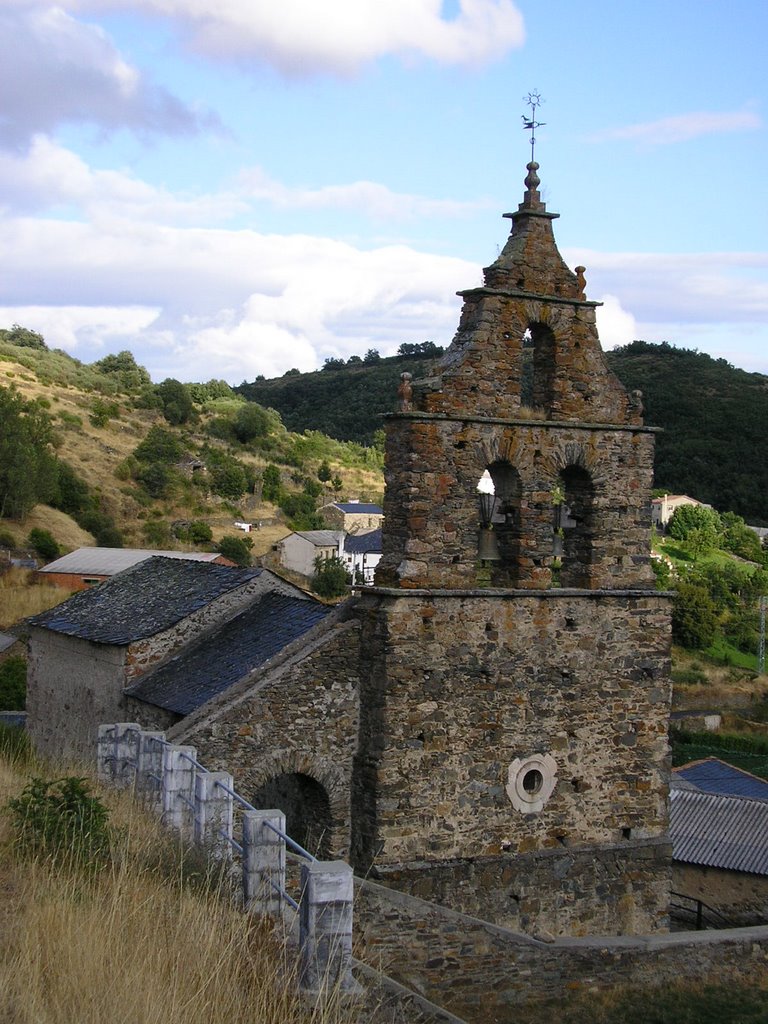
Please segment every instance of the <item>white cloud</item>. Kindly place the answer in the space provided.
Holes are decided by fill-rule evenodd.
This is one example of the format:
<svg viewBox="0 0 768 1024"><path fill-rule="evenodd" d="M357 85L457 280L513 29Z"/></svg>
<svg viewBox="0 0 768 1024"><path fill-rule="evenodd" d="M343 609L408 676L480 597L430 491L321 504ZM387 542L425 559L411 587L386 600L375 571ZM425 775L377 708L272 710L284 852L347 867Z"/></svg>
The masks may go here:
<svg viewBox="0 0 768 1024"><path fill-rule="evenodd" d="M600 338L603 349L609 349L628 344L639 337L635 317L623 308L619 299L615 295L605 294L598 299L604 304L596 310L597 325Z"/></svg>
<svg viewBox="0 0 768 1024"><path fill-rule="evenodd" d="M453 200L436 200L412 194L396 193L379 183L364 180L343 185L332 185L314 189L287 186L268 177L260 167L243 170L239 177L239 185L245 194L254 199L267 201L278 207L289 208L355 210L381 221L413 219L417 217L446 216L450 217L463 216L489 206L489 201L462 202Z"/></svg>
<svg viewBox="0 0 768 1024"><path fill-rule="evenodd" d="M105 32L98 26L78 22L58 6L10 3L0 13L0 37L6 40L0 65L0 94L4 98L0 122L0 144L21 149L35 133L51 133L58 125L68 122L87 122L108 130L128 128L141 133L189 134L200 130L203 123L212 123L210 118L203 119L164 89L148 84L136 70L123 59Z"/></svg>
<svg viewBox="0 0 768 1024"><path fill-rule="evenodd" d="M31 305L27 306L0 306L0 323L7 325L19 323L42 334L49 342L49 347L61 348L75 355L79 349L85 349L91 359L99 358L98 352L102 350L105 354L119 349L121 339L132 338L139 332L148 328L158 316L159 310L144 307L68 306L52 307Z"/></svg>
<svg viewBox="0 0 768 1024"><path fill-rule="evenodd" d="M588 137L589 141L620 140L628 140L650 145L665 145L688 141L705 135L722 134L759 129L763 127L762 118L753 111L740 111L716 113L702 111L667 117L655 121L624 126L595 133Z"/></svg>
<svg viewBox="0 0 768 1024"><path fill-rule="evenodd" d="M215 5L208 0L134 0L132 6L145 12L176 20L196 49L211 56L265 61L289 75L302 76L318 72L348 74L385 55L407 57L418 56L448 64L476 65L495 59L524 42L523 17L512 0L459 0L459 15L451 20L442 16L442 0L295 0L270 3L265 0L220 0ZM119 0L73 0L72 6L85 10L101 10L123 6Z"/></svg>

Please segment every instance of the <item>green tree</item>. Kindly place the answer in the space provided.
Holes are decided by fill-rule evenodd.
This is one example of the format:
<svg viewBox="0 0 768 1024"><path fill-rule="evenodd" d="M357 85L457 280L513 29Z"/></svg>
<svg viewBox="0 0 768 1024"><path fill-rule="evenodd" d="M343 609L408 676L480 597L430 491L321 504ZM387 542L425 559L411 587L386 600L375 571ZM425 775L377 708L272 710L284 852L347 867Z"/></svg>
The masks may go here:
<svg viewBox="0 0 768 1024"><path fill-rule="evenodd" d="M142 464L137 473L136 478L152 498L159 499L167 497L170 493L173 480L173 473L166 464L159 462L150 462Z"/></svg>
<svg viewBox="0 0 768 1024"><path fill-rule="evenodd" d="M163 417L172 425L180 425L186 423L193 414L193 404L191 395L186 385L173 378L168 378L157 386L156 390L162 402Z"/></svg>
<svg viewBox="0 0 768 1024"><path fill-rule="evenodd" d="M46 560L51 560L57 558L61 552L58 544L50 531L36 527L31 530L28 537L28 543L40 557Z"/></svg>
<svg viewBox="0 0 768 1024"><path fill-rule="evenodd" d="M700 649L708 646L713 642L717 627L717 613L715 605L705 587L698 583L685 581L681 581L676 585L672 611L672 634L675 642L686 648Z"/></svg>
<svg viewBox="0 0 768 1024"><path fill-rule="evenodd" d="M249 402L241 407L236 414L232 429L237 440L244 444L258 437L264 437L269 433L270 425L270 419L268 413L258 404Z"/></svg>
<svg viewBox="0 0 768 1024"><path fill-rule="evenodd" d="M155 425L150 430L134 451L134 456L139 460L145 462L162 462L166 464L173 464L180 461L184 453L184 447L176 434L159 426Z"/></svg>
<svg viewBox="0 0 768 1024"><path fill-rule="evenodd" d="M18 655L12 655L0 664L0 710L9 711L21 711L25 710L27 664L25 659Z"/></svg>
<svg viewBox="0 0 768 1024"><path fill-rule="evenodd" d="M190 542L196 544L210 543L212 539L212 531L210 525L204 521L200 520L195 520L190 523L188 534Z"/></svg>
<svg viewBox="0 0 768 1024"><path fill-rule="evenodd" d="M714 537L715 541L710 546L714 546L722 531L722 526L720 516L715 510L699 505L681 505L674 512L667 526L667 531L670 536L677 540L685 542L693 530L703 531L702 536L708 539Z"/></svg>
<svg viewBox="0 0 768 1024"><path fill-rule="evenodd" d="M50 417L35 403L26 402L15 389L0 387L0 518L5 517L23 519L37 503L48 501L56 492L57 468L53 447L54 438Z"/></svg>
<svg viewBox="0 0 768 1024"><path fill-rule="evenodd" d="M140 392L142 388L151 385L151 379L147 370L142 366L136 363L134 356L130 351L125 350L115 354L111 354L93 364L94 368L115 380L120 390L131 393Z"/></svg>
<svg viewBox="0 0 768 1024"><path fill-rule="evenodd" d="M317 474L318 479L323 483L328 483L332 477L332 470L327 460L323 460L318 469Z"/></svg>
<svg viewBox="0 0 768 1024"><path fill-rule="evenodd" d="M328 558L318 556L314 561L315 572L312 578L312 590L320 596L328 598L338 597L347 593L347 587L353 582L342 560L338 556L334 555Z"/></svg>
<svg viewBox="0 0 768 1024"><path fill-rule="evenodd" d="M223 537L217 545L217 549L220 554L242 568L250 566L252 561L251 554L251 548L253 543L251 538L228 535Z"/></svg>
<svg viewBox="0 0 768 1024"><path fill-rule="evenodd" d="M280 500L282 495L282 481L279 468L273 464L268 464L265 468L262 474L262 500L277 504Z"/></svg>
<svg viewBox="0 0 768 1024"><path fill-rule="evenodd" d="M18 324L14 323L10 329L0 330L0 340L20 347L36 349L43 351L48 351L48 347L44 340L43 336L37 332L25 328Z"/></svg>

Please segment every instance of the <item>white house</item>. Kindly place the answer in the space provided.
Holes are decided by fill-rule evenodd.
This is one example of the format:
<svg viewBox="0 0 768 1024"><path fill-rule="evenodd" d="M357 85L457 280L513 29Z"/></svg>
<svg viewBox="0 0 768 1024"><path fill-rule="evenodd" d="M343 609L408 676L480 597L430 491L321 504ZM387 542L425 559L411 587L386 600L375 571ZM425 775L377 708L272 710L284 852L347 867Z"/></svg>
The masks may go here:
<svg viewBox="0 0 768 1024"><path fill-rule="evenodd" d="M342 531L332 530L313 530L291 533L279 543L280 563L284 568L310 578L315 572L314 562L317 557L327 558L340 555L344 535Z"/></svg>
<svg viewBox="0 0 768 1024"><path fill-rule="evenodd" d="M651 506L653 526L665 528L677 508L686 505L690 505L711 508L710 506L686 495L666 494L652 500Z"/></svg>
<svg viewBox="0 0 768 1024"><path fill-rule="evenodd" d="M380 528L360 534L349 534L344 537L341 556L355 582L362 582L367 585L373 585L375 568L382 556L382 532Z"/></svg>

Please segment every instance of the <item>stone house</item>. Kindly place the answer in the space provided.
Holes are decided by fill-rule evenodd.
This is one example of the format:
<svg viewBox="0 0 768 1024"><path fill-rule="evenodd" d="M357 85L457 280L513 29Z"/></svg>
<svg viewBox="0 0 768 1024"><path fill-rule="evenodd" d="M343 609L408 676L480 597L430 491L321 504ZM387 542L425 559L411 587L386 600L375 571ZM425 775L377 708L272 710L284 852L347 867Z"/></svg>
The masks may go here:
<svg viewBox="0 0 768 1024"><path fill-rule="evenodd" d="M355 500L347 502L335 502L320 506L319 512L330 528L347 533L354 533L368 531L380 528L383 520L383 509L375 504Z"/></svg>
<svg viewBox="0 0 768 1024"><path fill-rule="evenodd" d="M274 655L286 643L323 616L295 613L294 606L325 608L274 574L262 569L239 569L214 564L156 556L143 561L96 588L80 592L62 604L29 620L28 727L35 748L43 755L58 759L91 758L99 723L124 718L129 710L143 720L125 692L155 668L166 665L178 652L206 640L219 644L218 664L208 669L221 680L233 679L223 668L231 660L244 672ZM232 621L254 632L245 651L232 634ZM170 720L155 707L156 719ZM238 620L238 614L248 611L251 618ZM219 683L209 683L208 692L214 692Z"/></svg>
<svg viewBox="0 0 768 1024"><path fill-rule="evenodd" d="M44 581L72 591L87 589L150 558L158 556L231 566L235 564L218 553L169 551L146 549L83 547L75 550L49 563L38 571Z"/></svg>
<svg viewBox="0 0 768 1024"><path fill-rule="evenodd" d="M312 530L292 533L278 543L280 564L286 569L306 577L312 577L315 571L315 559L319 557L325 559L339 555L344 533L334 530Z"/></svg>
<svg viewBox="0 0 768 1024"><path fill-rule="evenodd" d="M673 846L672 890L702 901L733 925L760 925L768 923L768 798L761 799L698 790L678 774L679 781L673 781L671 792L670 834Z"/></svg>
<svg viewBox="0 0 768 1024"><path fill-rule="evenodd" d="M382 556L373 581L272 657L220 691L204 678L227 649L202 654L192 704L185 704L184 673L157 664L155 679L125 680L134 718L167 727L169 740L193 745L206 767L232 771L248 800L287 810L290 831L330 855L348 857L357 871L408 897L418 896L508 928L557 936L653 933L667 925L671 866L669 818L670 595L656 591L649 556L654 429L643 425L640 394L628 394L606 365L595 326L596 303L585 298L584 267L571 271L560 255L532 161L508 241L479 286L461 293L464 304L455 340L422 380L402 381L397 410L386 416L384 520L357 523L358 530L382 526ZM338 516L370 514L354 502L336 508Z"/></svg>

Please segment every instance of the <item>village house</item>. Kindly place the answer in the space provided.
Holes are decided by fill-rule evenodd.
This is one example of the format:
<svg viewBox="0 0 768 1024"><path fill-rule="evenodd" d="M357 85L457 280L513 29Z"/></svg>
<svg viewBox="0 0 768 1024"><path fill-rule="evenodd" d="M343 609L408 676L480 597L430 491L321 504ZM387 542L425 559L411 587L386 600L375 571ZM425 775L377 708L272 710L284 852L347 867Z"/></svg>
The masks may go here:
<svg viewBox="0 0 768 1024"><path fill-rule="evenodd" d="M315 571L315 562L317 558L326 559L339 556L344 534L339 530L312 530L292 533L279 542L278 547L280 563L283 568L308 578L312 577Z"/></svg>
<svg viewBox="0 0 768 1024"><path fill-rule="evenodd" d="M666 494L651 500L651 509L652 525L658 528L665 529L669 521L677 508L688 505L708 508L712 507L686 495L678 495Z"/></svg>
<svg viewBox="0 0 768 1024"><path fill-rule="evenodd" d="M217 553L169 551L147 549L84 547L75 550L49 563L38 571L45 582L73 591L88 589L148 559L158 556L222 565L233 566L234 562Z"/></svg>
<svg viewBox="0 0 768 1024"><path fill-rule="evenodd" d="M334 502L321 506L318 511L330 528L347 533L353 533L373 530L381 527L383 518L383 509L378 505L357 500L346 502Z"/></svg>
<svg viewBox="0 0 768 1024"><path fill-rule="evenodd" d="M345 535L341 547L341 556L354 582L370 585L374 582L375 569L381 559L382 553L382 529L362 533Z"/></svg>

